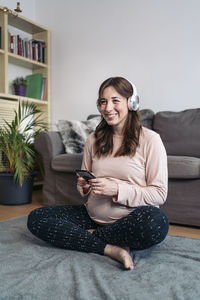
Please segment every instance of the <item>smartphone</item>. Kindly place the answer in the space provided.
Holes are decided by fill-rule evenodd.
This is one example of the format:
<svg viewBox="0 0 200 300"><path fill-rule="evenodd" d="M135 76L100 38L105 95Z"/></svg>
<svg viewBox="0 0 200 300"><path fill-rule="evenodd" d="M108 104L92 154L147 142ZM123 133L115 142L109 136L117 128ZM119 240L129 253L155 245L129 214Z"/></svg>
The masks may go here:
<svg viewBox="0 0 200 300"><path fill-rule="evenodd" d="M92 179L96 178L94 175L87 170L83 170L77 169L74 171L78 174L88 182L89 179Z"/></svg>

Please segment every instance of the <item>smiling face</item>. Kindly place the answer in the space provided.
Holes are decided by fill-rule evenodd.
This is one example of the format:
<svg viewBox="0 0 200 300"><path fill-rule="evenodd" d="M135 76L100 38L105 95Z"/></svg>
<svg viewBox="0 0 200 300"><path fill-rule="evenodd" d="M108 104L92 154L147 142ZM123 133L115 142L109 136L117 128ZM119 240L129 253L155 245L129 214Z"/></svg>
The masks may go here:
<svg viewBox="0 0 200 300"><path fill-rule="evenodd" d="M122 134L122 131L126 120L128 115L128 105L127 98L119 94L113 86L108 86L108 87L104 89L101 96L99 100L99 102L101 113L107 124L113 127L114 132L118 134Z"/></svg>

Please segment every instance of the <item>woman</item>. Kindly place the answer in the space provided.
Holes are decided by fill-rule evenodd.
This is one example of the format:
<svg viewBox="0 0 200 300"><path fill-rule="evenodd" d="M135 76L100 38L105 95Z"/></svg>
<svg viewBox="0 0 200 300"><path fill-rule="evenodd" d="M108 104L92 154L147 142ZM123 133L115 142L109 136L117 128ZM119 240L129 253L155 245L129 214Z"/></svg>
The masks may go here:
<svg viewBox="0 0 200 300"><path fill-rule="evenodd" d="M113 77L104 81L100 87L97 106L101 113L102 119L95 132L89 135L85 145L82 168L92 172L97 178L87 181L78 175L77 187L82 196L88 195L87 205L73 206L61 206L40 208L30 213L28 220L28 227L34 235L56 246L68 249L96 253L108 256L122 263L127 270L132 270L134 266L128 249L145 249L163 241L168 231L168 220L164 213L158 207L165 202L167 194L167 184L168 180L166 151L158 134L140 125L138 110L138 98L135 86L122 77Z"/></svg>

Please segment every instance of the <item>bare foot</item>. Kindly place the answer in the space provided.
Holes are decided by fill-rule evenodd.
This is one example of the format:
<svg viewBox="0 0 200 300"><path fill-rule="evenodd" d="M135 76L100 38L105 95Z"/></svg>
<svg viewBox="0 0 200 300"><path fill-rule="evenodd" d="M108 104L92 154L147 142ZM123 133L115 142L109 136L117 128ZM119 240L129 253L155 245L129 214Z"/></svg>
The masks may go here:
<svg viewBox="0 0 200 300"><path fill-rule="evenodd" d="M128 252L124 249L117 246L112 246L114 245L107 244L104 250L104 255L108 256L124 264L125 269L130 270L132 270L134 267L132 259Z"/></svg>
<svg viewBox="0 0 200 300"><path fill-rule="evenodd" d="M88 232L93 233L93 231L96 229L89 229Z"/></svg>

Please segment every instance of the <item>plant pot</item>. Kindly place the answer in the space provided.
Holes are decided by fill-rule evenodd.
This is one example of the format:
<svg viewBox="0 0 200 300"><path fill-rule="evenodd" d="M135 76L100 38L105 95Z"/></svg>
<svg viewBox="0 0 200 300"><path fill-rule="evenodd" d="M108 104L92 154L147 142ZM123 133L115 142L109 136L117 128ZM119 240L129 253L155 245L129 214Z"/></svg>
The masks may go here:
<svg viewBox="0 0 200 300"><path fill-rule="evenodd" d="M15 95L24 96L26 95L26 86L24 85L14 85Z"/></svg>
<svg viewBox="0 0 200 300"><path fill-rule="evenodd" d="M22 187L17 183L15 182L13 174L8 173L0 172L0 204L11 205L15 205L31 203L32 199L33 181L33 179L35 174L32 174L25 178L24 182L22 186Z"/></svg>

